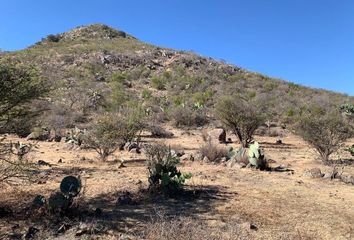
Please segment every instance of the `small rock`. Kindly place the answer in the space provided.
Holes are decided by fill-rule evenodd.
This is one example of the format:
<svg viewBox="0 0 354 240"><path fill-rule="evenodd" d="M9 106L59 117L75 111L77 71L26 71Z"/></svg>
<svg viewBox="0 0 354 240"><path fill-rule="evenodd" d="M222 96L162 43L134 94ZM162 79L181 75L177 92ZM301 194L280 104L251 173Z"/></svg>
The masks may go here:
<svg viewBox="0 0 354 240"><path fill-rule="evenodd" d="M207 156L204 156L203 160L201 161L205 162L209 162L209 160Z"/></svg>
<svg viewBox="0 0 354 240"><path fill-rule="evenodd" d="M131 197L130 198L130 193L128 192L118 198L117 205L127 205L132 204L133 201Z"/></svg>
<svg viewBox="0 0 354 240"><path fill-rule="evenodd" d="M217 141L221 143L226 143L226 131L224 129L220 128L212 130L207 133L208 140L213 141Z"/></svg>
<svg viewBox="0 0 354 240"><path fill-rule="evenodd" d="M59 158L58 163L62 163L63 162L61 158L60 160Z"/></svg>
<svg viewBox="0 0 354 240"><path fill-rule="evenodd" d="M241 162L242 163L235 163L233 167L234 168L239 169L247 167L246 166L246 164Z"/></svg>
<svg viewBox="0 0 354 240"><path fill-rule="evenodd" d="M282 140L281 139L277 139L276 142L276 144L280 144L278 145L282 144Z"/></svg>
<svg viewBox="0 0 354 240"><path fill-rule="evenodd" d="M303 175L303 176L315 178L319 178L323 177L323 174L322 174L320 169L318 168L312 168L314 169L306 170Z"/></svg>
<svg viewBox="0 0 354 240"><path fill-rule="evenodd" d="M242 228L246 230L253 230L257 231L258 229L258 227L254 224L247 222L243 223L239 226Z"/></svg>
<svg viewBox="0 0 354 240"><path fill-rule="evenodd" d="M39 179L37 182L37 184L45 184L48 182L44 179Z"/></svg>
<svg viewBox="0 0 354 240"><path fill-rule="evenodd" d="M39 230L39 229L36 228L31 226L31 228L30 226L26 234L25 235L25 239L29 239L34 238L35 234L40 231Z"/></svg>
<svg viewBox="0 0 354 240"><path fill-rule="evenodd" d="M103 212L101 208L96 208L94 213L96 217L98 217L102 216Z"/></svg>
<svg viewBox="0 0 354 240"><path fill-rule="evenodd" d="M5 206L1 207L0 205L0 219L6 217L10 216L12 213L11 209Z"/></svg>
<svg viewBox="0 0 354 240"><path fill-rule="evenodd" d="M344 183L350 184L354 184L354 176L342 176L341 179Z"/></svg>
<svg viewBox="0 0 354 240"><path fill-rule="evenodd" d="M203 159L203 156L199 153L197 153L194 158L195 160L199 160L199 161Z"/></svg>
<svg viewBox="0 0 354 240"><path fill-rule="evenodd" d="M50 164L43 160L38 160L37 164L43 166L47 166L51 167L51 164Z"/></svg>
<svg viewBox="0 0 354 240"><path fill-rule="evenodd" d="M131 153L133 153L140 154L141 152L139 148L134 148L128 151Z"/></svg>

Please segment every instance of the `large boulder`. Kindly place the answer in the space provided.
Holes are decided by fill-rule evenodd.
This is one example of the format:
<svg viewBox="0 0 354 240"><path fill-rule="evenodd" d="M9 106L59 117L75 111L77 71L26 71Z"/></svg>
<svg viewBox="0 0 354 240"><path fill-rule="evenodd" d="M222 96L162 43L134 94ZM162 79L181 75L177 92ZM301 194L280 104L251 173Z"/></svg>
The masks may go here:
<svg viewBox="0 0 354 240"><path fill-rule="evenodd" d="M215 142L226 143L226 132L225 130L221 128L217 128L207 132L206 137L208 138L205 140Z"/></svg>
<svg viewBox="0 0 354 240"><path fill-rule="evenodd" d="M27 136L27 140L32 140L45 141L49 139L50 135L50 130L49 130L46 128L45 128L38 127L33 129L32 133L31 133Z"/></svg>

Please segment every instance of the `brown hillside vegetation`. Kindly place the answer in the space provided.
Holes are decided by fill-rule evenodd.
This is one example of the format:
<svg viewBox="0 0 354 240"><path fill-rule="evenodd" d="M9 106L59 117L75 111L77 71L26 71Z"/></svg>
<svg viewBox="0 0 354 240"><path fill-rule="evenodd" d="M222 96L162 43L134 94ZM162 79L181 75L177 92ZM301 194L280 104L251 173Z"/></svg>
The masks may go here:
<svg viewBox="0 0 354 240"><path fill-rule="evenodd" d="M125 32L100 24L77 27L66 33L50 35L25 50L0 53L0 239L207 239L354 239L354 97L325 90L309 88L248 71L239 67L189 52L157 47L143 42Z"/></svg>

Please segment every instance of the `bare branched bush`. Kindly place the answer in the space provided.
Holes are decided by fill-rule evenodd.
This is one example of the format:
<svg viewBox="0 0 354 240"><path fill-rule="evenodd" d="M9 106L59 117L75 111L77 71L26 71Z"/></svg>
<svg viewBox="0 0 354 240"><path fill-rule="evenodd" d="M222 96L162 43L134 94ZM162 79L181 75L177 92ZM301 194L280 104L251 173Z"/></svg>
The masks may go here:
<svg viewBox="0 0 354 240"><path fill-rule="evenodd" d="M216 104L216 115L224 125L224 126L232 131L236 135L243 147L247 147L252 140L255 131L264 121L263 107L261 103L257 101L250 99L246 99L236 96L230 96L224 98Z"/></svg>
<svg viewBox="0 0 354 240"><path fill-rule="evenodd" d="M324 162L329 161L329 156L343 146L344 142L349 138L354 136L353 126L348 123L338 111L332 111L327 113L319 112L310 112L306 113L301 116L297 125L296 126L296 132L306 141L315 148Z"/></svg>
<svg viewBox="0 0 354 240"><path fill-rule="evenodd" d="M216 144L211 141L208 141L198 149L203 158L206 157L209 161L214 162L220 161L223 158L228 156L228 150L224 147L222 147Z"/></svg>
<svg viewBox="0 0 354 240"><path fill-rule="evenodd" d="M177 127L198 127L203 126L209 122L208 118L203 110L194 110L188 107L180 107L182 106L175 108L170 114L170 115L173 120L174 125Z"/></svg>
<svg viewBox="0 0 354 240"><path fill-rule="evenodd" d="M143 129L142 115L134 109L129 108L125 108L118 112L106 114L98 118L98 121L93 125L92 129L88 132L84 138L84 143L87 147L95 150L99 155L101 160L104 161L112 154L123 145L128 142L130 142L136 137L139 143L140 134Z"/></svg>
<svg viewBox="0 0 354 240"><path fill-rule="evenodd" d="M32 180L35 174L36 166L30 160L28 156L32 149L32 145L28 144L14 143L6 143L4 138L0 140L0 184L5 183L10 184L16 181L23 180Z"/></svg>

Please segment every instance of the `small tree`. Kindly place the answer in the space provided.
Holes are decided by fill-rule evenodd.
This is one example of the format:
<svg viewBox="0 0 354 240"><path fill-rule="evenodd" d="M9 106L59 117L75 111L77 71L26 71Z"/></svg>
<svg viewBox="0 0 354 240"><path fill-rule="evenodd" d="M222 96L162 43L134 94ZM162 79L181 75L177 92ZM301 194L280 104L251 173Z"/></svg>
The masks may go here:
<svg viewBox="0 0 354 240"><path fill-rule="evenodd" d="M91 130L87 134L84 138L84 143L87 147L95 150L99 154L101 161L106 161L108 156L109 156L126 143L132 141L135 137L139 137L139 133L143 130L142 117L139 110L128 108L122 108L119 112L113 113L108 113L100 117Z"/></svg>
<svg viewBox="0 0 354 240"><path fill-rule="evenodd" d="M4 138L0 140L0 183L5 183L10 184L19 180L31 180L35 173L36 167L29 159L28 156L32 149L32 145L23 144L18 142L19 143L6 143Z"/></svg>
<svg viewBox="0 0 354 240"><path fill-rule="evenodd" d="M337 111L333 111L328 113L319 113L309 112L302 115L299 120L296 126L296 132L306 141L315 148L324 162L328 161L330 155L338 150L348 138L351 138L354 134L353 128L348 122L344 120L342 115Z"/></svg>
<svg viewBox="0 0 354 240"><path fill-rule="evenodd" d="M255 100L249 99L248 100L237 96L228 96L219 101L216 106L216 114L226 128L230 129L237 137L243 147L247 147L252 140L255 131L264 121L264 116L262 108L262 105Z"/></svg>
<svg viewBox="0 0 354 240"><path fill-rule="evenodd" d="M116 117L112 114L108 114L99 118L98 120L84 138L84 142L87 147L95 150L99 154L101 161L106 161L108 156L112 154L120 147L123 142L121 131L121 119Z"/></svg>
<svg viewBox="0 0 354 240"><path fill-rule="evenodd" d="M31 67L22 65L18 62L4 58L0 60L0 126L1 130L8 129L10 124L19 123L25 120L28 122L28 118L32 118L36 115L32 110L30 103L34 100L39 98L45 94L48 90L46 87L37 70ZM13 180L17 179L29 179L34 173L34 166L26 157L30 150L29 145L6 143L3 138L0 141L0 182L5 182L9 183ZM18 130L23 126L19 124L12 132L18 133Z"/></svg>

